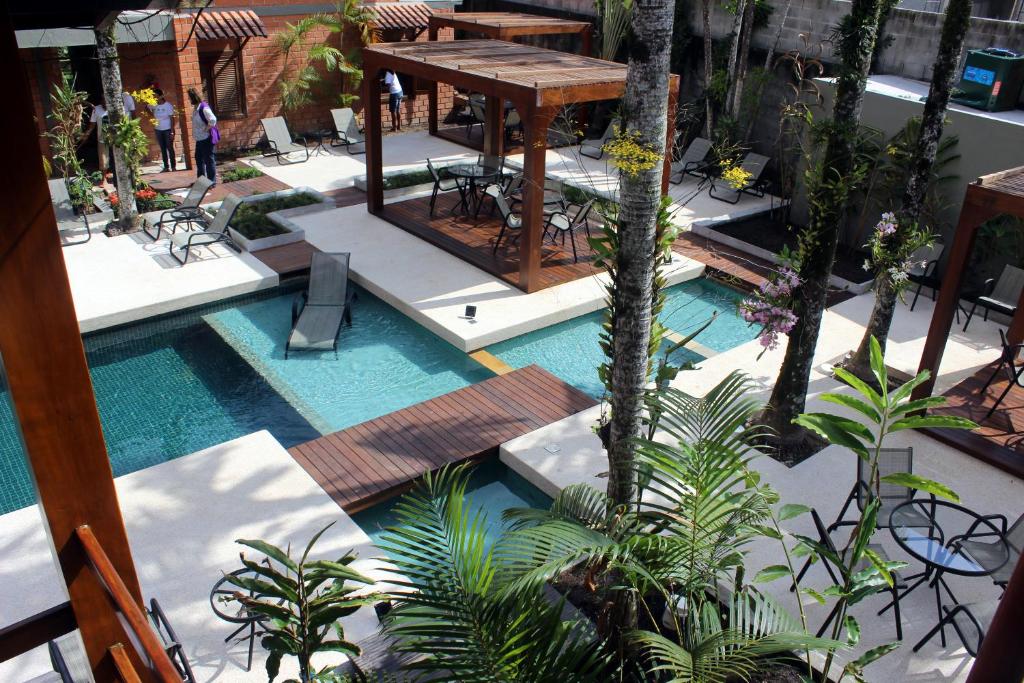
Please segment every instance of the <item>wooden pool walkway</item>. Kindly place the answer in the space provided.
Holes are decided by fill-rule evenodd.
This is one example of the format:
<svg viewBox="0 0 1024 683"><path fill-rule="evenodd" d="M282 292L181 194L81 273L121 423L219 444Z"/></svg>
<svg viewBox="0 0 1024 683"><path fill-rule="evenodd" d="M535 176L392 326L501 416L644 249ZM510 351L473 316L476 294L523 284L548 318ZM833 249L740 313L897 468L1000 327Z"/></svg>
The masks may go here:
<svg viewBox="0 0 1024 683"><path fill-rule="evenodd" d="M595 405L594 399L537 366L531 365L443 395L290 448L291 455L346 512L357 512L407 489L423 474L448 464L480 459L497 454L500 444Z"/></svg>

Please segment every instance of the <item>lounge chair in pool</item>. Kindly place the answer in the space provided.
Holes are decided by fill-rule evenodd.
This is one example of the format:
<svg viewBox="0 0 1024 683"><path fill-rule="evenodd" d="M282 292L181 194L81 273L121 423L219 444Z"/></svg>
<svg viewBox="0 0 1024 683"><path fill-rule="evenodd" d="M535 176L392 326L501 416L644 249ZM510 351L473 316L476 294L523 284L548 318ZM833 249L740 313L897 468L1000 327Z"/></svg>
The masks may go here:
<svg viewBox="0 0 1024 683"><path fill-rule="evenodd" d="M759 197L765 197L768 185L767 180L761 178L770 160L767 156L750 152L746 154L740 166L745 171L751 175L743 187L737 188L726 182L721 178L712 178L709 190L709 195L714 198L732 204L738 203L743 194Z"/></svg>
<svg viewBox="0 0 1024 683"><path fill-rule="evenodd" d="M595 159L600 159L604 153L604 146L615 133L619 127L620 123L618 118L613 118L609 123L600 138L596 139L585 139L581 142L579 152L583 155Z"/></svg>
<svg viewBox="0 0 1024 683"><path fill-rule="evenodd" d="M227 195L223 200L212 221L201 223L203 230L185 231L170 236L169 254L183 266L187 263L190 250L200 246L207 246L222 241L231 243L231 239L227 229L230 221L241 204L241 198L233 195ZM182 252L181 256L175 253L176 249Z"/></svg>
<svg viewBox="0 0 1024 683"><path fill-rule="evenodd" d="M61 233L61 246L66 247L88 242L91 238L91 230L86 213L83 211L80 215L75 212L70 196L67 180L63 178L48 180L49 190L59 232ZM85 232L84 237L76 238L66 238L64 233L78 230L84 224Z"/></svg>
<svg viewBox="0 0 1024 683"><path fill-rule="evenodd" d="M355 293L348 280L350 253L330 253L316 252L312 258L308 289L297 297L292 306L292 327L285 349L285 359L294 350L324 351L333 350L337 358L338 337L344 323L351 325L351 306Z"/></svg>
<svg viewBox="0 0 1024 683"><path fill-rule="evenodd" d="M213 181L201 174L193 183L182 202L177 207L162 212L153 224L144 223L143 231L155 241L159 239L163 224L170 224L170 234L176 232L177 226L183 223L188 225L205 222L205 215L199 207L207 193L213 185ZM155 232L150 231L155 228Z"/></svg>
<svg viewBox="0 0 1024 683"><path fill-rule="evenodd" d="M335 130L330 143L332 147L345 146L347 151L351 154L365 154L365 140L357 125L355 115L351 108L331 109Z"/></svg>
<svg viewBox="0 0 1024 683"><path fill-rule="evenodd" d="M305 158L294 162L299 163L308 161L310 154L305 138L292 136L283 117L275 117L260 119L270 150L263 156L275 155L280 165L282 156L286 156L292 153L301 152L305 153ZM299 140L304 144L297 144L294 140Z"/></svg>
<svg viewBox="0 0 1024 683"><path fill-rule="evenodd" d="M707 139L698 137L691 142L680 158L671 164L670 182L674 184L681 184L686 175L701 176L707 164L706 159L712 148L712 143Z"/></svg>

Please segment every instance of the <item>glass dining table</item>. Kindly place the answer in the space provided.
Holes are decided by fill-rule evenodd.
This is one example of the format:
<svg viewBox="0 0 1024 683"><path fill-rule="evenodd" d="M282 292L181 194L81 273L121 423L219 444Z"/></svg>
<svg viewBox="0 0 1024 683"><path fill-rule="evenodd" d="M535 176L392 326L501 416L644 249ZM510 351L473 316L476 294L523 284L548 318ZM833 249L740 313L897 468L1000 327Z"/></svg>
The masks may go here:
<svg viewBox="0 0 1024 683"><path fill-rule="evenodd" d="M485 186L499 177L501 173L501 169L497 167L475 163L449 165L447 169L448 173L452 176L462 180L464 184L461 201L453 208L453 212L461 210L468 215L475 215L482 199L477 191L481 185Z"/></svg>

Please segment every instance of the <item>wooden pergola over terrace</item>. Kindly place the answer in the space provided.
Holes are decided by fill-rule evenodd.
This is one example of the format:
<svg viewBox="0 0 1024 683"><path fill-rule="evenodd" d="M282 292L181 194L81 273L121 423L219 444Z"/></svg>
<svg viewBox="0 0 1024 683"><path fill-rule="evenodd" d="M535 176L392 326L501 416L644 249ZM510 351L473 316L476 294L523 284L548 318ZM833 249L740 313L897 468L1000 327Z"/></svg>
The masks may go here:
<svg viewBox="0 0 1024 683"><path fill-rule="evenodd" d="M583 56L497 40L468 40L462 41L376 44L363 48L364 70L370 74L389 69L430 81L432 94L436 94L436 83L442 82L485 94L487 120L484 126L484 152L490 155L500 155L503 136L503 100L510 100L520 113L524 130L524 203L522 213L523 224L519 245L519 287L529 293L541 288L540 270L547 129L560 110L567 105L620 98L625 91L627 72L625 65ZM368 202L368 211L392 222L384 212L381 143L381 116L378 107L367 108L365 124ZM670 81L667 121L674 121L679 76L672 75ZM376 80L368 77L364 82L364 101L372 101ZM663 192L667 191L669 155L666 155ZM671 126L666 125L666 150L671 150Z"/></svg>
<svg viewBox="0 0 1024 683"><path fill-rule="evenodd" d="M580 36L582 42L581 54L589 55L591 51L592 26L589 22L563 19L522 13L504 12L466 12L456 13L433 14L428 22L429 39L436 42L440 28L451 28L497 40L514 42L515 38L522 36L576 34Z"/></svg>

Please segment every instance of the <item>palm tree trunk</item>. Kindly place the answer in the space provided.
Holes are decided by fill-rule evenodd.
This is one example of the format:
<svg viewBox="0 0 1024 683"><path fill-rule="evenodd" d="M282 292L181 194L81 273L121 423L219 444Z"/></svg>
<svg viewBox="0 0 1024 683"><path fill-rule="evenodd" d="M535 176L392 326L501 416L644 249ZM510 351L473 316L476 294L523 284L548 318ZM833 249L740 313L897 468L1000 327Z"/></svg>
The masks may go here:
<svg viewBox="0 0 1024 683"><path fill-rule="evenodd" d="M711 87L713 76L713 64L712 55L713 45L712 41L710 13L711 0L702 0L702 10L704 57L704 83L706 107L705 137L710 140L713 134L714 126L714 108L712 100L708 93Z"/></svg>
<svg viewBox="0 0 1024 683"><path fill-rule="evenodd" d="M971 17L972 0L950 0L947 7L928 97L925 104L912 166L899 211L897 239L906 234L905 228L915 225L919 222L944 126L945 117ZM884 352L893 317L898 292L883 274L879 274L874 308L860 345L848 364L849 370L862 377L869 376L870 337L875 336Z"/></svg>
<svg viewBox="0 0 1024 683"><path fill-rule="evenodd" d="M795 312L799 319L790 333L784 360L769 403L766 422L778 435L780 453L791 453L800 449L807 435L792 420L805 409L810 373L825 305L829 277L833 266L840 228L848 199L848 179L854 168L854 142L860 119L864 92L875 41L882 0L853 0L850 15L840 24L837 48L841 63L837 78L832 120L819 176L808 184L809 221L805 232L804 247L800 254L800 277L802 281L796 295Z"/></svg>
<svg viewBox="0 0 1024 683"><path fill-rule="evenodd" d="M748 68L750 44L753 31L754 13L756 4L755 0L748 0L745 5L741 25L741 31L736 63L731 75L732 91L732 96L730 104L730 112L738 127L742 107L744 83Z"/></svg>
<svg viewBox="0 0 1024 683"><path fill-rule="evenodd" d="M109 135L126 115L122 98L123 88L121 78L115 33L116 21L109 21L94 29L102 86L108 114L104 132ZM134 192L134 179L121 145L113 144L113 160L116 178L116 186L119 206L117 223L124 231L134 227L138 215Z"/></svg>

